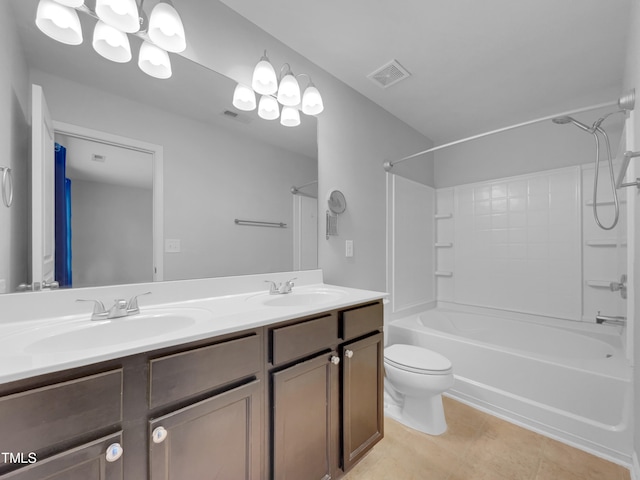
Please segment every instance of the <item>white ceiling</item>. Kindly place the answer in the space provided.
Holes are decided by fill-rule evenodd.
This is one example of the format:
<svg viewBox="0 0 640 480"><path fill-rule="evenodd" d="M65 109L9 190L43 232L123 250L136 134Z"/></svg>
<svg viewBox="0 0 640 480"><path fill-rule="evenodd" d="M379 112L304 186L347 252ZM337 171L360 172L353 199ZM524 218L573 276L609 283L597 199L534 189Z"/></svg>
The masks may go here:
<svg viewBox="0 0 640 480"><path fill-rule="evenodd" d="M225 4L304 56L439 144L497 128L577 108L616 100L621 93L631 0L315 0L220 0ZM412 74L410 78L383 90L366 78L368 74L395 58Z"/></svg>

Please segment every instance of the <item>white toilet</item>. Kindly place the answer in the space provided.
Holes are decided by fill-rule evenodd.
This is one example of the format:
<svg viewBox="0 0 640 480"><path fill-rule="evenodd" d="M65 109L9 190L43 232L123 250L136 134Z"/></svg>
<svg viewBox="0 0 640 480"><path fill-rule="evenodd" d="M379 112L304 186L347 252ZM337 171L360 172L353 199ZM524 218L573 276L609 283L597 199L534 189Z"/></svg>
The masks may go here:
<svg viewBox="0 0 640 480"><path fill-rule="evenodd" d="M441 393L453 386L454 380L451 363L447 358L440 354L421 347L402 344L389 345L384 350L384 365L386 374L385 385L385 414L407 426L431 435L439 435L445 432L447 428L442 401Z"/></svg>

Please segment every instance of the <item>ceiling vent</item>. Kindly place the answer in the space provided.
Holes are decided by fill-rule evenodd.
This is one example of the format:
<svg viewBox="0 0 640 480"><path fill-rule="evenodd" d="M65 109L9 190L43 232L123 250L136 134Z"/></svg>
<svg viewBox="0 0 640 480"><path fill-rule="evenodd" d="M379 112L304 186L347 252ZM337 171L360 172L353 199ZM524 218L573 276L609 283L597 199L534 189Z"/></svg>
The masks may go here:
<svg viewBox="0 0 640 480"><path fill-rule="evenodd" d="M367 78L371 79L374 83L382 88L387 88L412 75L396 60L392 60L367 76Z"/></svg>
<svg viewBox="0 0 640 480"><path fill-rule="evenodd" d="M225 110L220 114L223 116L234 121L245 124L249 124L252 120L249 116L241 114L237 112L230 110Z"/></svg>

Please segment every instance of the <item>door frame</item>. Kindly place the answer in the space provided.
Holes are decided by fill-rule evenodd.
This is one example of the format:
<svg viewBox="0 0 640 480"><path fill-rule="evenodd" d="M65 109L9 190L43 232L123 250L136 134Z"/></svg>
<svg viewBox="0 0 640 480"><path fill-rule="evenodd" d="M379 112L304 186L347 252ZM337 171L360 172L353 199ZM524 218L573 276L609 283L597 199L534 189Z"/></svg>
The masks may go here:
<svg viewBox="0 0 640 480"><path fill-rule="evenodd" d="M59 121L53 120L54 133L128 149L150 154L152 158L153 172L152 194L153 198L152 212L153 258L153 281L162 281L164 277L164 259L163 255L164 231L163 221L164 217L163 192L163 146L131 138L105 132Z"/></svg>

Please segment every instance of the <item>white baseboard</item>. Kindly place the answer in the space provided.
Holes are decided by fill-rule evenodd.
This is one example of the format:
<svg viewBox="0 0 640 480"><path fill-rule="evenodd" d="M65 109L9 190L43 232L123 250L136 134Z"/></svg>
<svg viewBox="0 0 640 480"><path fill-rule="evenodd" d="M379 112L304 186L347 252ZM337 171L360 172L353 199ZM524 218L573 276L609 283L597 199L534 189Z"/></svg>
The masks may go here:
<svg viewBox="0 0 640 480"><path fill-rule="evenodd" d="M640 462L638 456L636 452L633 452L632 457L632 464L630 469L631 477L632 480L640 480Z"/></svg>

